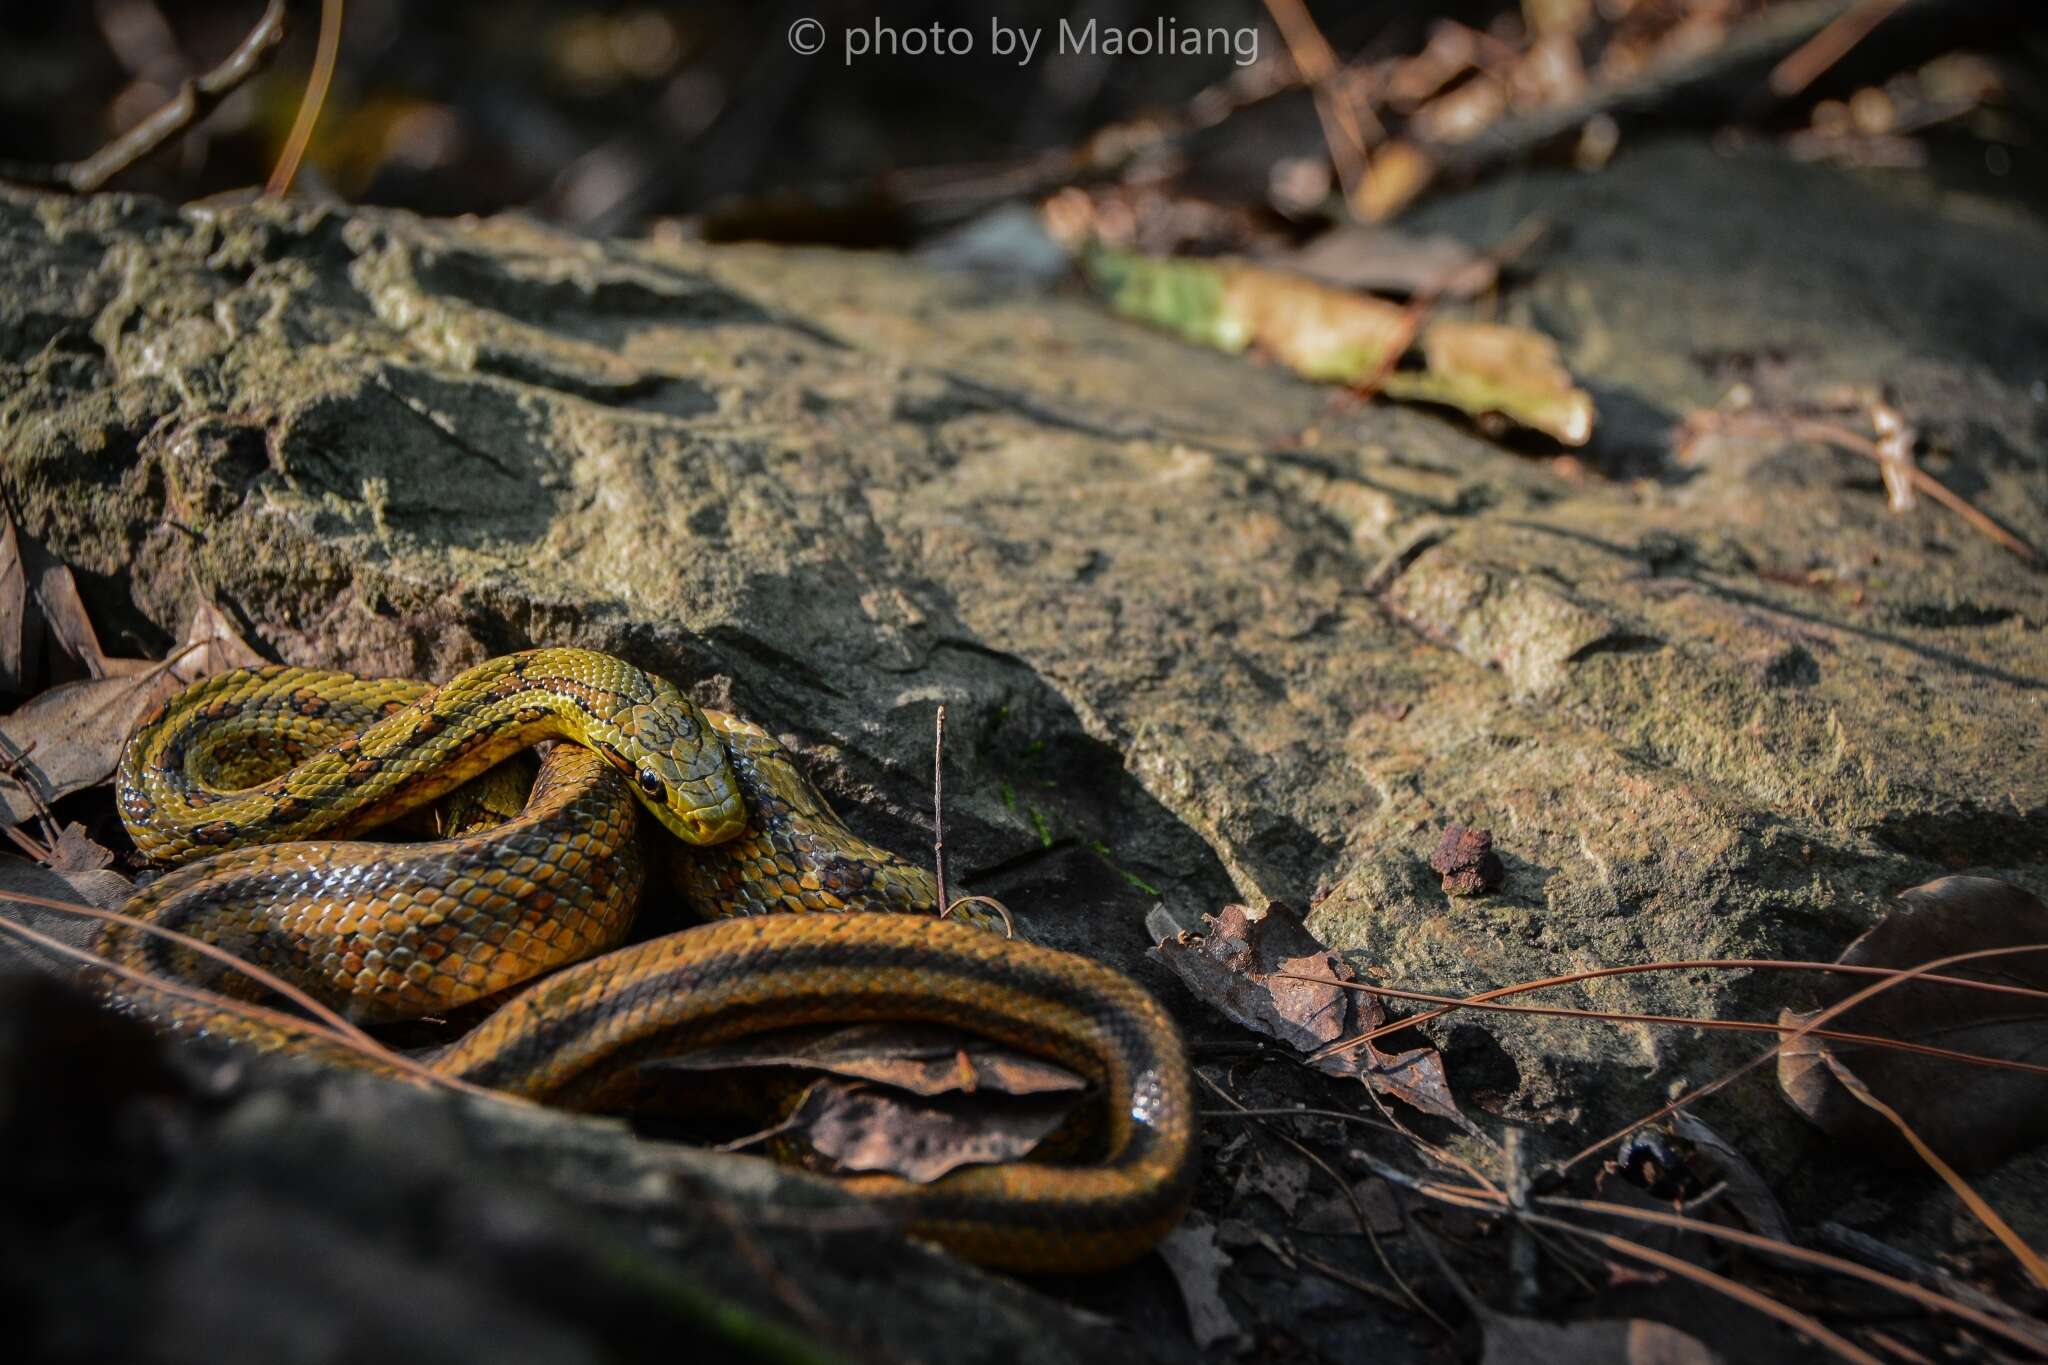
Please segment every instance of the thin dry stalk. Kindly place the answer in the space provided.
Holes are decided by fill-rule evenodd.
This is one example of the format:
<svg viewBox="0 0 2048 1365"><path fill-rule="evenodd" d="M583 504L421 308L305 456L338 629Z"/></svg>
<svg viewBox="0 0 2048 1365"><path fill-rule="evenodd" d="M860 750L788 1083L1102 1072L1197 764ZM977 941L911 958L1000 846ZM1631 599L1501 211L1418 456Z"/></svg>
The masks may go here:
<svg viewBox="0 0 2048 1365"><path fill-rule="evenodd" d="M1414 1303L1391 1290L1346 1272L1290 1244L1289 1249L1296 1260L1331 1282L1380 1300L1401 1311L1413 1311ZM1378 1240L1368 1227L1367 1232L1373 1239L1373 1246L1378 1250ZM1382 1263L1391 1272L1391 1268L1382 1255Z"/></svg>
<svg viewBox="0 0 2048 1365"><path fill-rule="evenodd" d="M943 757L945 706L942 701L936 708L933 768L934 859L937 904L942 918L950 913L952 906L948 896L944 854L943 803Z"/></svg>
<svg viewBox="0 0 2048 1365"><path fill-rule="evenodd" d="M1879 1360L1810 1316L1748 1286L1670 1254L1621 1237L1584 1228L1566 1221L1523 1210L1517 1215L1533 1224L1597 1243L1614 1253L1649 1264L1712 1290L1767 1315L1816 1342L1843 1359L1862 1365L1880 1365Z"/></svg>
<svg viewBox="0 0 2048 1365"><path fill-rule="evenodd" d="M1357 982L1334 982L1328 977L1276 972L1273 977L1341 987L1390 998L1489 1011L1552 1017L1585 1018L1614 1023L1642 1023L1728 1031L1778 1033L1782 1026L1764 1021L1725 1020L1564 1007L1512 1005L1398 989ZM1923 1055L1953 1062L2048 1075L2048 1065L1965 1052L1881 1036L1821 1028L1814 1035L1825 1039ZM1375 1035L1413 1026L1422 1019L1405 1019L1373 1031ZM1334 1043L1310 1055L1313 1061L1338 1049Z"/></svg>
<svg viewBox="0 0 2048 1365"><path fill-rule="evenodd" d="M948 904L940 917L948 917L956 910L964 906L980 904L994 910L1003 921L1005 937L1015 939L1016 931L1014 918L1005 904L994 897L976 894L957 898Z"/></svg>
<svg viewBox="0 0 2048 1365"><path fill-rule="evenodd" d="M1779 62L1770 74L1769 85L1773 94L1782 99L1797 95L1862 41L1885 19L1903 4L1905 0L1865 0L1843 12L1806 42Z"/></svg>
<svg viewBox="0 0 2048 1365"><path fill-rule="evenodd" d="M36 746L35 740L18 750L10 750L5 736L0 736L0 776L10 782L26 796L42 834L42 840L38 843L14 826L8 826L8 834L40 862L47 864L51 861L60 834L54 816L38 784L23 768Z"/></svg>
<svg viewBox="0 0 2048 1365"><path fill-rule="evenodd" d="M1823 1045L1817 1051L1834 1076L1857 1100L1887 1120L1912 1147L1917 1155L1946 1182L1972 1214L2013 1254L2038 1287L2048 1288L2048 1265L1964 1178L1924 1141L1900 1113L1869 1090L1865 1084Z"/></svg>
<svg viewBox="0 0 2048 1365"><path fill-rule="evenodd" d="M305 1019L133 969L45 934L15 920L0 915L0 932L19 937L63 958L210 1009L223 1011L285 1032L306 1034L360 1055L412 1079L473 1094L508 1100L518 1098L437 1073L383 1046L338 1015L276 976L202 941L107 910L19 892L0 892L0 898L105 922L113 922L163 937L218 961L308 1010L317 1018Z"/></svg>
<svg viewBox="0 0 2048 1365"><path fill-rule="evenodd" d="M1560 1174L1641 1128L1720 1090L1779 1055L1783 1048L1798 1039L1812 1035L1824 1024L1880 992L1944 968L1971 962L2048 951L2048 944L2028 944L1976 950L1934 960L1892 974L1815 1013L1793 1029L1781 1033L1779 1042L1732 1070L1684 1094L1592 1144L1561 1163L1554 1163L1551 1169Z"/></svg>
<svg viewBox="0 0 2048 1365"><path fill-rule="evenodd" d="M1910 975L1917 981L2048 1001L2048 990L1935 973L1913 974L1901 969L1833 962L1769 959L1699 959L1664 961L1597 968L1512 984L1459 999L1456 1004L1396 1020L1354 1037L1332 1043L1308 1056L1311 1062L1356 1049L1383 1036L1440 1019L1460 1008L1475 1007L1492 1001L1545 988L1619 976L1682 970L1796 970L1889 978Z"/></svg>
<svg viewBox="0 0 2048 1365"><path fill-rule="evenodd" d="M9 825L4 830L7 837L37 862L47 865L53 860L53 849L38 841L17 826Z"/></svg>
<svg viewBox="0 0 2048 1365"><path fill-rule="evenodd" d="M233 1015L284 1032L316 1039L349 1051L361 1053L411 1079L506 1099L515 1098L487 1091L450 1078L438 1076L406 1058L380 1049L367 1052L352 1039L311 1021L131 969L75 947L11 919L0 917L0 931L61 957L207 1009Z"/></svg>
<svg viewBox="0 0 2048 1365"><path fill-rule="evenodd" d="M280 197L289 191L308 146L331 83L338 55L344 0L322 0L320 29L314 65L292 128L264 191L268 197Z"/></svg>
<svg viewBox="0 0 2048 1365"><path fill-rule="evenodd" d="M2013 1321L1912 1282L1844 1258L1773 1238L1682 1215L1602 1201L1559 1196L1538 1196L1534 1203L1629 1219L1694 1233L1857 1279L1901 1296L1931 1310L1957 1318L2041 1354L2048 1355L2048 1338L2039 1325L2028 1320Z"/></svg>
<svg viewBox="0 0 2048 1365"><path fill-rule="evenodd" d="M282 996L309 1013L329 1030L347 1036L362 1048L380 1052L385 1050L350 1022L298 988L255 965L233 955L215 945L153 923L97 907L24 893L0 891L0 898L127 928L175 943L219 963Z"/></svg>
<svg viewBox="0 0 2048 1365"><path fill-rule="evenodd" d="M1299 75L1310 88L1329 151L1349 205L1358 205L1369 163L1369 144L1351 101L1331 83L1340 66L1334 52L1300 0L1264 0L1279 30Z"/></svg>

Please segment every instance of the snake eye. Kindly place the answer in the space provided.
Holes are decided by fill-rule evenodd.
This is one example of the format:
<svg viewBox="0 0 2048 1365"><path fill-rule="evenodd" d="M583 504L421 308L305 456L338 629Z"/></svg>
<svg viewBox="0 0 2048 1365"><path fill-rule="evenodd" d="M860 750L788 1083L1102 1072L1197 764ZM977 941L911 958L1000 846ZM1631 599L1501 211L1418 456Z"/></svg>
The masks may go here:
<svg viewBox="0 0 2048 1365"><path fill-rule="evenodd" d="M658 798L664 795L664 786L660 778L653 771L643 768L636 774L636 781L642 792L651 798Z"/></svg>

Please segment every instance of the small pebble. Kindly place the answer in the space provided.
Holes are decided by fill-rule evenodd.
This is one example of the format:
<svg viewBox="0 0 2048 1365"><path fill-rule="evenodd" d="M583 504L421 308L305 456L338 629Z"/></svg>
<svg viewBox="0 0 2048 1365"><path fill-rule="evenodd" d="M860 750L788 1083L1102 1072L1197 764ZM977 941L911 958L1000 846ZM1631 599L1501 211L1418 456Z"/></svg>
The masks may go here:
<svg viewBox="0 0 2048 1365"><path fill-rule="evenodd" d="M1505 868L1492 846L1491 829L1469 829L1461 824L1453 823L1446 827L1430 862L1431 867L1442 875L1442 890L1453 896L1471 896L1497 891L1505 881Z"/></svg>

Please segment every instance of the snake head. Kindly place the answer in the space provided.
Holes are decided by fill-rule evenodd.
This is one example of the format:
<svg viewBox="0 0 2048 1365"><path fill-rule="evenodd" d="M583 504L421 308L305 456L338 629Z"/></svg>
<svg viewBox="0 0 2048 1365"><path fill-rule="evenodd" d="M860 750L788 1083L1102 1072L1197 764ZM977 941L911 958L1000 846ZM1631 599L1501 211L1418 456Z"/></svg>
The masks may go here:
<svg viewBox="0 0 2048 1365"><path fill-rule="evenodd" d="M618 732L616 743L602 743L597 747L628 779L641 801L667 829L689 844L707 845L733 838L745 827L747 812L723 745L700 709L672 685L662 684L654 702L630 705L615 716Z"/></svg>

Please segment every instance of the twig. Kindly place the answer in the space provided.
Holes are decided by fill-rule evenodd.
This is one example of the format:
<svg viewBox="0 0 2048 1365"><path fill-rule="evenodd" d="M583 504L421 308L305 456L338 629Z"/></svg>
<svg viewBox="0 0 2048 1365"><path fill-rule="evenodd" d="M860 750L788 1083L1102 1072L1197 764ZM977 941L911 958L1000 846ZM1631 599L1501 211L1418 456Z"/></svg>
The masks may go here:
<svg viewBox="0 0 2048 1365"><path fill-rule="evenodd" d="M1351 1274L1302 1250L1289 1242L1288 1249L1295 1259L1313 1271L1334 1283L1382 1301L1403 1312L1413 1311L1415 1304L1391 1290ZM1367 1234L1374 1237L1374 1244L1377 1250L1377 1239L1368 1226Z"/></svg>
<svg viewBox="0 0 2048 1365"><path fill-rule="evenodd" d="M2030 546L1916 464L1899 465L1878 443L1834 423L1809 420L1795 420L1786 425L1795 434L1825 442L1872 460L1887 472L1895 470L1909 478L1914 486L1950 509L1986 536L2029 563L2037 562L2038 556Z"/></svg>
<svg viewBox="0 0 2048 1365"><path fill-rule="evenodd" d="M23 765L33 752L38 742L34 740L17 750L11 748L12 740L0 734L0 776L11 782L26 796L42 834L42 845L48 846L38 854L34 845L24 844L41 861L47 863L60 836L54 815L43 794L39 783L23 770ZM10 825L9 832L20 844L26 836Z"/></svg>
<svg viewBox="0 0 2048 1365"><path fill-rule="evenodd" d="M265 188L266 197L280 197L288 191L309 143L330 86L338 54L344 0L322 0L320 29L315 61L292 128Z"/></svg>
<svg viewBox="0 0 2048 1365"><path fill-rule="evenodd" d="M2048 1355L2048 1335L2041 1324L1967 1286L1948 1284L1941 1272L1920 1265L1864 1236L1824 1227L1822 1234L1873 1260L1887 1257L1908 1274L1936 1279L1941 1289L1927 1287L1886 1271L1777 1238L1678 1214L1608 1202L1557 1195L1534 1195L1531 1204L1642 1222L1689 1232L1860 1281L1901 1296L1935 1312L1955 1317L2034 1351ZM1353 1150L1352 1155L1395 1184L1438 1203L1528 1219L1539 1227L1572 1229L1555 1221L1512 1209L1502 1192L1439 1185L1387 1166L1369 1154ZM1334 1111L1303 1109L1255 1110L1238 1107L1231 1110L1205 1111L1203 1117L1325 1116L1375 1126L1367 1117ZM1205 1076L1204 1083L1234 1105L1236 1101Z"/></svg>
<svg viewBox="0 0 2048 1365"><path fill-rule="evenodd" d="M1506 1192L1509 1204L1517 1213L1509 1248L1512 1302L1517 1313L1536 1312L1541 1297L1536 1226L1518 1216L1528 1208L1529 1174L1522 1129L1510 1127L1505 1136Z"/></svg>
<svg viewBox="0 0 2048 1365"><path fill-rule="evenodd" d="M1703 49L1687 46L1617 80L1593 85L1577 98L1499 120L1460 142L1423 141L1418 145L1437 165L1439 182L1467 181L1574 134L1593 118L1606 114L1624 125L1653 117L1696 125L1715 125L1748 113L1769 71L1851 7L1854 0L1805 0L1765 9L1729 29L1723 41ZM1939 19L1958 19L1986 7L1971 0L1909 0L1918 16L1931 25Z"/></svg>
<svg viewBox="0 0 2048 1365"><path fill-rule="evenodd" d="M239 45L217 66L195 79L186 80L172 99L133 127L81 161L48 165L12 162L0 163L0 178L46 188L89 194L207 116L230 94L265 66L284 37L285 0L271 0L261 17Z"/></svg>
<svg viewBox="0 0 2048 1365"><path fill-rule="evenodd" d="M54 857L54 849L39 842L18 827L10 825L5 828L6 836L37 862L48 865Z"/></svg>
<svg viewBox="0 0 2048 1365"><path fill-rule="evenodd" d="M2048 1327L1939 1267L1858 1230L1833 1221L1822 1223L1816 1230L1816 1239L1893 1275L1915 1281L1970 1308L1981 1310L1999 1321L2011 1321L2016 1329L2029 1329L2022 1343L2048 1356ZM1863 1274L1859 1266L1854 1273Z"/></svg>

